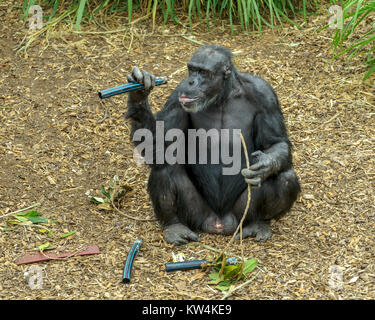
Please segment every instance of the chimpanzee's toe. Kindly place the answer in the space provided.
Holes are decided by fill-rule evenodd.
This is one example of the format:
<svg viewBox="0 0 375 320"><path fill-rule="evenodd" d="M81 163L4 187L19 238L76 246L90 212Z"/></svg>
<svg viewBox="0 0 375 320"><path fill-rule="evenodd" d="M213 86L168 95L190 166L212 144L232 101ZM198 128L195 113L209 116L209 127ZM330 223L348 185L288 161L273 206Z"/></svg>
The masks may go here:
<svg viewBox="0 0 375 320"><path fill-rule="evenodd" d="M200 239L198 235L182 224L178 223L169 226L164 229L164 237L167 243L178 245L186 244L190 241L200 241Z"/></svg>
<svg viewBox="0 0 375 320"><path fill-rule="evenodd" d="M271 238L272 232L268 221L256 221L244 227L242 231L242 237L243 239L249 237L255 237L255 240L258 241L262 242L266 241ZM238 233L236 237L237 240L241 239L240 238L240 234Z"/></svg>

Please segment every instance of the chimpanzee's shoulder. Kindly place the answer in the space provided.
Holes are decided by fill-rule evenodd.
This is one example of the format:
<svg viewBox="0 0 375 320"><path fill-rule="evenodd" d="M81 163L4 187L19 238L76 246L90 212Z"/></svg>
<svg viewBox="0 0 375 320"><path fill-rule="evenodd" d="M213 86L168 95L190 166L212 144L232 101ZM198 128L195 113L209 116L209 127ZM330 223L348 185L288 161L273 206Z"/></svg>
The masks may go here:
<svg viewBox="0 0 375 320"><path fill-rule="evenodd" d="M264 107L269 108L279 107L279 104L277 96L274 90L270 84L265 80L259 76L249 73L238 73L244 90L255 99L259 101Z"/></svg>

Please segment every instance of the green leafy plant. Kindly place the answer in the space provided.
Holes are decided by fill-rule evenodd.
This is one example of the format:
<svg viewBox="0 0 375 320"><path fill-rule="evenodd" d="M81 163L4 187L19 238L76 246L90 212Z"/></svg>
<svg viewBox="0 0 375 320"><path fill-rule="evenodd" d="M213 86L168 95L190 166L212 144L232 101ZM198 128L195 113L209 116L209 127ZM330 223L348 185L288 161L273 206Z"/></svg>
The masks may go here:
<svg viewBox="0 0 375 320"><path fill-rule="evenodd" d="M218 290L224 291L229 290L229 288L237 282L246 278L248 274L252 272L257 266L258 260L254 258L247 260L242 263L231 265L227 265L226 255L222 254L217 258L216 257L215 262L212 266L214 271L208 275L211 280L209 284L215 285Z"/></svg>
<svg viewBox="0 0 375 320"><path fill-rule="evenodd" d="M51 222L55 222L55 220L48 219L40 216L37 210L31 210L29 211L23 212L19 212L12 215L12 219L7 221L8 224L15 225L26 225L41 224L45 224ZM42 227L41 228L42 232L47 232L47 230L49 234L53 233L49 229L44 226Z"/></svg>
<svg viewBox="0 0 375 320"><path fill-rule="evenodd" d="M105 197L90 197L90 201L98 205L98 208L104 210L112 210L113 205L119 201L123 197L127 191L131 191L133 189L127 185L120 185L118 176L114 176L109 182L109 187L100 186L100 192Z"/></svg>
<svg viewBox="0 0 375 320"><path fill-rule="evenodd" d="M35 250L42 252L45 250L51 250L56 248L57 246L51 243L53 239L54 240L59 239L64 239L73 235L76 233L76 230L66 232L60 236L54 237L53 233L50 227L45 225L57 222L56 220L52 219L48 219L44 217L40 216L39 212L35 209L31 210L26 210L41 204L38 203L27 208L25 211L19 210L6 215L11 218L5 222L13 227L4 227L0 228L2 232L12 231L21 226L24 227L33 227L29 230L35 230L39 233L45 235L50 239L46 242L36 247Z"/></svg>

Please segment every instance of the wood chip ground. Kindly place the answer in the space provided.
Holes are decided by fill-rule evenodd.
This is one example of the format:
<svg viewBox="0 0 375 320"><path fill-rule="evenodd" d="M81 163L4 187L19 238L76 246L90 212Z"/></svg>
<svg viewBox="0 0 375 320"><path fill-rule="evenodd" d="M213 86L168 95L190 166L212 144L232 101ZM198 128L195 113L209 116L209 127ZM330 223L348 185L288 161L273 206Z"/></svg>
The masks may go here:
<svg viewBox="0 0 375 320"><path fill-rule="evenodd" d="M96 92L125 82L126 75L135 65L156 75L169 77L169 85L155 88L150 99L153 111L159 110L168 96L186 74L184 67L189 58L199 45L180 36L184 34L201 43L219 43L236 52L235 62L238 70L256 73L272 84L278 94L293 146L294 164L302 185L302 193L292 210L278 222L272 223L273 235L271 240L260 244L251 239L245 239L245 256L259 259L260 275L251 283L233 294L229 299L375 299L375 101L374 78L363 84L361 78L366 70L361 56L347 63L342 59L330 60L329 48L333 30L315 31L329 21L327 16L311 16L300 31L292 27L272 31L264 29L262 39L255 33L231 34L229 28L206 29L204 21L194 26L194 36L179 25L153 28L149 21L138 22L131 30L114 33L98 33L104 29L92 27L75 32L64 22L33 42L26 53L13 50L27 32L27 24L20 20L20 12L2 2L0 7L0 211L0 216L38 202L40 215L57 221L50 226L54 233L52 238L37 232L36 228L18 227L11 231L0 231L0 299L220 299L223 294L207 284L209 278L196 276L198 270L166 274L164 263L172 260L172 253L183 253L186 259L200 259L214 256L213 252L198 246L173 247L164 242L161 230L156 221L142 222L126 217L116 211L102 211L89 201L87 194L95 195L115 175L133 188L121 202L120 210L128 215L140 218L154 218L146 187L149 169L134 162L128 122L124 120L127 96L123 95L100 101ZM30 265L15 266L16 258L48 241L68 251L75 251L87 244L98 244L101 254L40 263L43 273L43 289L31 290L24 275ZM142 236L144 244L136 260L131 283L127 285L121 283L124 262L133 241ZM224 248L230 237L201 234L202 243L218 249ZM110 30L125 28L125 17L115 17L105 23ZM338 286L330 285L333 265L343 274ZM57 236L72 230L78 230L73 236L62 240ZM0 228L8 227L4 218L0 218ZM240 255L240 248L235 245L230 251Z"/></svg>

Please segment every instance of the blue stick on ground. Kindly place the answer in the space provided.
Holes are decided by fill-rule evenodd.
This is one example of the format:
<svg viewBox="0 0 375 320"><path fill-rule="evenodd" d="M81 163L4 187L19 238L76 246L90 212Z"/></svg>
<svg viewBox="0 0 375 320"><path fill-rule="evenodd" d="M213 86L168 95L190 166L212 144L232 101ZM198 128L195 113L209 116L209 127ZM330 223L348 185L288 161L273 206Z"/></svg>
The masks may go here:
<svg viewBox="0 0 375 320"><path fill-rule="evenodd" d="M165 265L167 273L168 272L170 271L185 270L200 269L203 263L207 263L207 259L203 259L201 260L195 260L178 262L166 263ZM237 259L232 257L233 258L227 258L227 263L228 265L232 265L237 264Z"/></svg>
<svg viewBox="0 0 375 320"><path fill-rule="evenodd" d="M100 91L98 94L101 99L108 98L112 96L128 92L133 91L144 89L144 83L135 82L133 83L128 83L114 87ZM155 79L155 85L157 86L169 83L167 77L159 77Z"/></svg>
<svg viewBox="0 0 375 320"><path fill-rule="evenodd" d="M140 238L138 238L133 244L130 250L126 260L123 273L123 277L122 282L124 283L128 283L130 282L132 266L135 258L143 243L143 240Z"/></svg>

